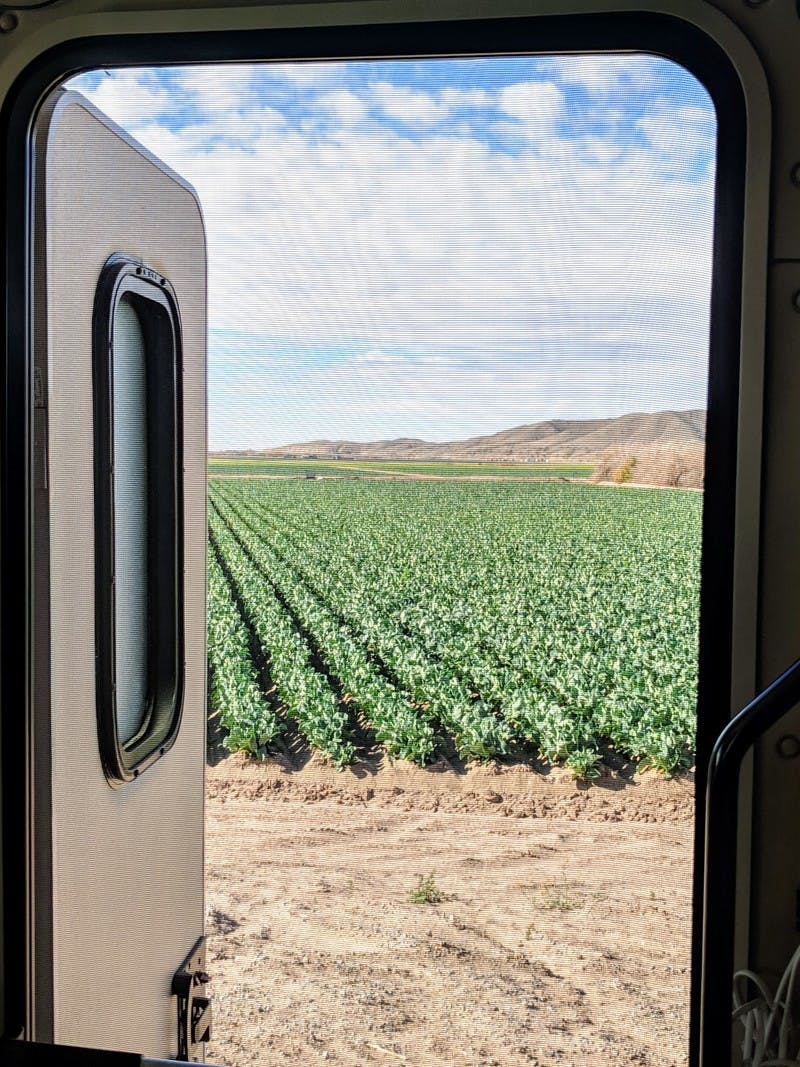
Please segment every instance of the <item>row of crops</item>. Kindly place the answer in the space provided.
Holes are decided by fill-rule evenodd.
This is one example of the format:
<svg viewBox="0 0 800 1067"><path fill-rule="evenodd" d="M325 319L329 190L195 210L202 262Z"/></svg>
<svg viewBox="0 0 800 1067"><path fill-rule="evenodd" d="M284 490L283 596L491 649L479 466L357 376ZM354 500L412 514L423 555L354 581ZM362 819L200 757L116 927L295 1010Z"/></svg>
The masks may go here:
<svg viewBox="0 0 800 1067"><path fill-rule="evenodd" d="M290 720L306 741L340 766L357 759L362 745L379 743L392 756L425 765L448 751L466 760L528 756L566 765L578 776L592 775L604 749L669 773L691 761L694 739L701 496L689 492L625 491L578 484L491 482L357 482L211 479L209 509L209 654L213 698L231 747L262 755L277 746Z"/></svg>
<svg viewBox="0 0 800 1067"><path fill-rule="evenodd" d="M428 477L478 478L497 477L521 479L588 478L592 472L592 465L576 463L513 463L466 461L447 461L433 462L312 459L275 459L264 457L231 456L219 455L209 457L208 464L210 476L257 477L315 477L372 478L384 476L402 476L422 474Z"/></svg>

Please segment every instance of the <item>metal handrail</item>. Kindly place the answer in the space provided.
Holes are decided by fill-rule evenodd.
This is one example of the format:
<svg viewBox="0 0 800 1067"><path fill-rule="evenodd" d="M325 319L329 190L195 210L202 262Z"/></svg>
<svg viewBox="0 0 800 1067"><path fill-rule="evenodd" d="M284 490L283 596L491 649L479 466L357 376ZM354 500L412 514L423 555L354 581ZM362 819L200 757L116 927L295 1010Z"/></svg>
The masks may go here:
<svg viewBox="0 0 800 1067"><path fill-rule="evenodd" d="M733 984L739 782L742 761L757 740L800 702L800 661L799 659L732 719L718 738L711 755L706 792L705 859L700 1016L700 1067L727 1067L732 1061L732 988Z"/></svg>

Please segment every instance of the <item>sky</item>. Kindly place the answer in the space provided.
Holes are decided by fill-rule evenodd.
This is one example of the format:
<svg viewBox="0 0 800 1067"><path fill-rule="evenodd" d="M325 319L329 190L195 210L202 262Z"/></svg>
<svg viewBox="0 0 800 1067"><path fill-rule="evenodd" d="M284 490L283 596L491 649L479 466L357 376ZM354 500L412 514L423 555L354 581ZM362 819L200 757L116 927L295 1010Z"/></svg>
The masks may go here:
<svg viewBox="0 0 800 1067"><path fill-rule="evenodd" d="M584 418L705 405L707 369L716 122L704 87L677 65L653 56L587 56L273 64L90 72L69 83L194 186L203 207L209 250L209 449L255 449L320 438L453 440L552 418Z"/></svg>

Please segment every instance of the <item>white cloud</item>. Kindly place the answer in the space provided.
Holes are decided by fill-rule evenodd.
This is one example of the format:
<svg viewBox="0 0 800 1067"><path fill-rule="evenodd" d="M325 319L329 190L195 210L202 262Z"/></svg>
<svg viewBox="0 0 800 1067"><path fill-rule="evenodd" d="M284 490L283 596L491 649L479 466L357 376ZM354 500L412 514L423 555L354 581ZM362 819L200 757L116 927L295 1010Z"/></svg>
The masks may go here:
<svg viewBox="0 0 800 1067"><path fill-rule="evenodd" d="M372 349L364 353L360 353L353 357L351 362L355 364L395 364L402 363L406 361L402 356L395 354L387 353L379 349Z"/></svg>
<svg viewBox="0 0 800 1067"><path fill-rule="evenodd" d="M467 90L451 87L446 87L440 93L440 101L448 107L454 108L458 107L475 109L490 107L493 103L493 96L486 91L478 89Z"/></svg>
<svg viewBox="0 0 800 1067"><path fill-rule="evenodd" d="M552 60L552 67L563 84L581 87L591 96L598 98L622 91L629 93L650 90L659 83L659 67L663 68L664 60L642 55L597 55L558 56Z"/></svg>
<svg viewBox="0 0 800 1067"><path fill-rule="evenodd" d="M407 436L433 440L453 440L551 418L587 418L633 411L702 405L705 366L693 353L672 358L666 375L664 359L655 358L633 361L622 356L612 361L600 359L585 337L555 357L545 358L533 348L526 359L511 359L500 352L457 363L457 375L448 359L440 363L414 355L398 355L389 360L367 360L357 357L290 377L254 373L245 382L238 376L211 385L212 448L277 445L293 441L335 437L362 440Z"/></svg>
<svg viewBox="0 0 800 1067"><path fill-rule="evenodd" d="M639 119L636 125L645 135L653 147L662 155L690 160L699 154L708 155L713 152L715 133L715 120L713 114L699 107L683 106L677 108L662 100L649 114Z"/></svg>
<svg viewBox="0 0 800 1067"><path fill-rule="evenodd" d="M144 71L122 71L103 78L92 92L88 94L98 108L123 127L133 127L168 115L175 105L175 99L154 74Z"/></svg>
<svg viewBox="0 0 800 1067"><path fill-rule="evenodd" d="M179 87L187 94L190 103L204 112L214 113L240 111L255 105L257 100L254 90L254 82L258 69L252 65L227 65L205 66L186 68L180 72Z"/></svg>
<svg viewBox="0 0 800 1067"><path fill-rule="evenodd" d="M340 86L319 92L314 101L341 124L305 130L253 99L250 83L219 85L243 105L228 111L198 111L192 125L176 130L157 120L171 114L172 100L156 80L124 71L89 93L99 106L125 114L139 139L198 188L208 229L211 331L240 331L296 355L259 365L254 342L242 344L240 370L212 383L213 447L267 444L328 434L366 438L388 435L455 437L551 416L576 416L701 403L706 372L713 190L710 176L699 180L684 165L714 136L711 112L654 103L640 125L646 144L613 144L597 137L570 138L558 121L565 116L563 93L550 82L522 81L498 91L498 99L519 142L514 152L502 151L473 132L432 129L456 99L378 82L363 92L386 109L403 107L403 121L418 128L413 139L377 122L357 124L359 95ZM205 92L210 83L195 70L192 93ZM319 360L319 351L346 352L334 359Z"/></svg>
<svg viewBox="0 0 800 1067"><path fill-rule="evenodd" d="M315 105L329 112L345 126L358 124L364 118L367 109L359 96L348 90L340 89L321 94L314 99Z"/></svg>
<svg viewBox="0 0 800 1067"><path fill-rule="evenodd" d="M341 82L344 64L340 62L296 62L266 64L264 69L269 73L298 87L307 88L330 84L336 82Z"/></svg>
<svg viewBox="0 0 800 1067"><path fill-rule="evenodd" d="M528 136L542 136L551 131L563 115L565 102L563 93L553 82L541 81L528 81L516 83L505 87L500 91L499 104L501 110L524 125Z"/></svg>
<svg viewBox="0 0 800 1067"><path fill-rule="evenodd" d="M430 127L443 120L449 112L445 103L437 102L432 94L385 82L375 82L371 87L373 99L378 107L387 115L409 126Z"/></svg>
<svg viewBox="0 0 800 1067"><path fill-rule="evenodd" d="M356 131L342 131L333 144L283 128L272 129L243 149L222 143L197 149L202 130L183 134L155 126L139 130L138 137L199 189L210 234L212 326L247 329L290 341L363 342L374 348L429 344L523 347L556 322L569 334L585 322L648 323L666 307L666 319L684 323L695 294L707 294L710 265L711 186L661 177L660 160L642 149L616 159L570 160L569 171L535 154L518 158L494 155L482 143L464 138L430 138L416 143L385 133L382 139ZM703 333L704 314L690 318Z"/></svg>
<svg viewBox="0 0 800 1067"><path fill-rule="evenodd" d="M603 163L609 163L619 159L625 153L622 145L613 141L596 136L590 136L583 139L580 143L580 148L587 158Z"/></svg>

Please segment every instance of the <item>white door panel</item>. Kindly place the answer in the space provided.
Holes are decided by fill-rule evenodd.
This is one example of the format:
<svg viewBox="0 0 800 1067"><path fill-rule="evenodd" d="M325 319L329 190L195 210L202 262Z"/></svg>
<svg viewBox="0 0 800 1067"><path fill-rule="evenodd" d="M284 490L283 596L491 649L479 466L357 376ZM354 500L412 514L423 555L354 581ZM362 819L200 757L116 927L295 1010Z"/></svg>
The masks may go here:
<svg viewBox="0 0 800 1067"><path fill-rule="evenodd" d="M176 1002L171 993L172 976L203 932L203 779L205 732L205 380L206 294L204 229L195 192L74 93L63 93L43 115L36 133L38 187L36 228L37 332L38 417L47 430L37 435L36 482L38 620L48 617L36 634L37 725L34 740L34 764L39 776L33 831L35 901L32 926L36 964L32 994L37 1006L33 1037L67 1044L133 1050L166 1059L177 1052ZM107 259L118 252L137 258L171 283L180 310L183 358L183 644L185 659L182 719L173 747L133 780L111 788L99 753L96 684L95 553L95 457L93 361L93 310L97 285ZM121 742L130 740L143 682L133 679L119 696ZM141 658L142 637L133 623L118 644ZM118 483L117 507L131 508L141 485ZM142 546L117 561L119 586L131 582L130 563ZM123 315L116 332L137 339ZM142 389L136 380L118 383L134 396ZM125 530L117 532L117 553L124 552ZM49 795L43 801L41 787L49 780ZM135 417L125 429L136 432Z"/></svg>

